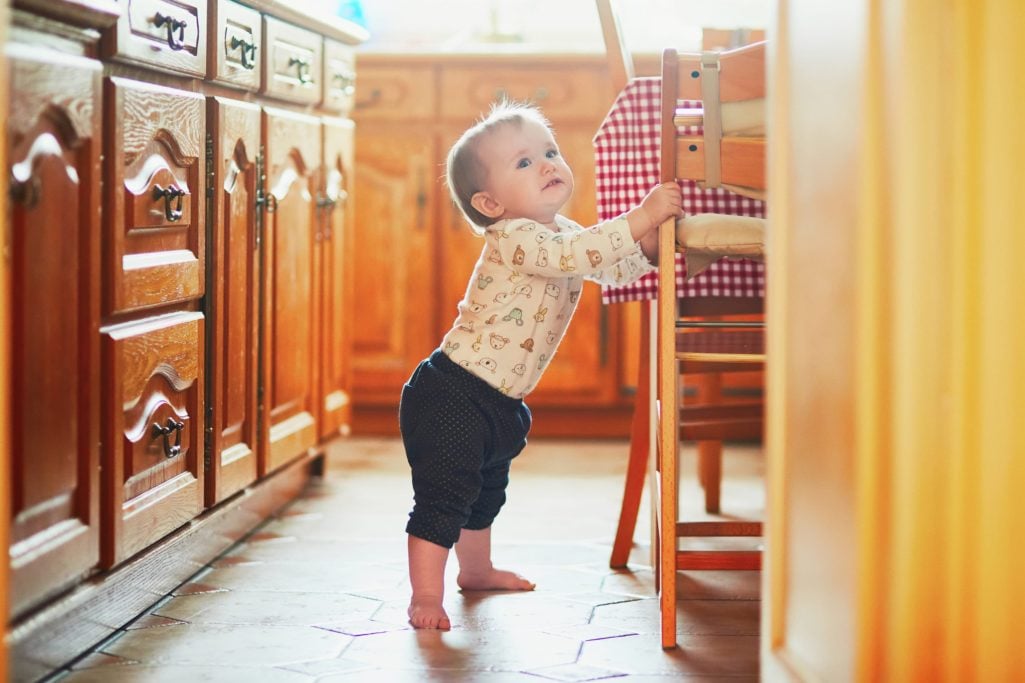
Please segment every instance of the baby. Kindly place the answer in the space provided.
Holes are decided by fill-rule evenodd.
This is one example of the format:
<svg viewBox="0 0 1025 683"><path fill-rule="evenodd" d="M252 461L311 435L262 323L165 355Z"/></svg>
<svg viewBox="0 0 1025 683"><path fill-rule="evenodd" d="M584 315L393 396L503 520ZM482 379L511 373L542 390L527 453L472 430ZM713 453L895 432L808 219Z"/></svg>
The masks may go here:
<svg viewBox="0 0 1025 683"><path fill-rule="evenodd" d="M532 590L535 584L513 572L493 567L491 559L491 525L505 501L511 461L524 449L532 418L525 400L551 361L578 304L584 280L623 286L651 270L657 247L657 227L668 218L682 216L682 194L676 182L655 186L637 207L615 219L586 229L558 213L573 193L573 177L545 117L533 106L503 102L461 136L448 153L446 178L453 198L484 245L453 324L435 351L417 366L402 390L399 412L400 429L412 476L415 502L407 523L409 572L412 594L407 616L415 628L448 629L452 626L443 606L445 565L453 546L459 563L458 585L464 590Z"/></svg>

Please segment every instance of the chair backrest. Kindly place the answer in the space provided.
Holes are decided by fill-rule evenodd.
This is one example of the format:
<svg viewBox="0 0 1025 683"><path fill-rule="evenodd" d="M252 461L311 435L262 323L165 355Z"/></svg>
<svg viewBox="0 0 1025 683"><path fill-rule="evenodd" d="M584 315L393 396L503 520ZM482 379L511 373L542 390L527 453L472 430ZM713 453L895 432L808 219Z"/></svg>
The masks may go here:
<svg viewBox="0 0 1025 683"><path fill-rule="evenodd" d="M632 56L626 46L620 22L613 6L612 0L596 0L596 4L600 21L612 85L616 93L620 92L635 75L634 65Z"/></svg>
<svg viewBox="0 0 1025 683"><path fill-rule="evenodd" d="M679 129L676 123L677 107L679 99L700 99L700 54L681 54L672 49L663 51L661 69L662 85L660 123L661 144L660 159L660 178L664 183L679 178ZM752 297L710 297L684 297L677 299L676 315L680 318L743 315L764 315L764 299ZM730 51L731 58L721 61L720 68L726 68L731 85L726 87L731 97L735 96L731 90L735 77L740 84L749 84L748 73L751 69L751 57L764 59L764 44ZM749 86L741 86L741 90L752 92Z"/></svg>

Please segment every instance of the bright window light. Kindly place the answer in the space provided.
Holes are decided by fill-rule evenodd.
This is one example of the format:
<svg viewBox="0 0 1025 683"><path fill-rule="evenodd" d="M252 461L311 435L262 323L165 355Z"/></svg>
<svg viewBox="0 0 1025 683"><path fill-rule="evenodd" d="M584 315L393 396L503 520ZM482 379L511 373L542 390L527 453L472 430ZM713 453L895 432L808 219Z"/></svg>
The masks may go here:
<svg viewBox="0 0 1025 683"><path fill-rule="evenodd" d="M600 52L604 49L594 0L447 0L443 3L429 3L422 0L363 0L362 8L371 37L365 48L377 51L501 51L503 46L512 49L558 52ZM729 29L765 29L773 3L769 0L619 0L616 5L627 43L633 52L657 52L668 45L683 50L700 50L702 28Z"/></svg>

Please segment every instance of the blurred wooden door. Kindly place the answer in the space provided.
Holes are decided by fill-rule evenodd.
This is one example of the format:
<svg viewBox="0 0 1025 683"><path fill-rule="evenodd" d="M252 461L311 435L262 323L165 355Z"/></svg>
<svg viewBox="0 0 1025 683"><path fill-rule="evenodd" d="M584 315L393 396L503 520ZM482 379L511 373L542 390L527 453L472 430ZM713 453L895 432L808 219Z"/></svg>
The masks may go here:
<svg viewBox="0 0 1025 683"><path fill-rule="evenodd" d="M321 321L319 342L320 384L317 398L320 403L320 437L325 439L341 433L346 434L351 430L352 329L354 320L352 305L352 264L355 259L353 236L353 203L348 200L353 189L354 151L354 123L348 119L324 118L323 123L323 161L317 196L319 244L322 276L318 284Z"/></svg>
<svg viewBox="0 0 1025 683"><path fill-rule="evenodd" d="M780 0L771 43L771 245L769 261L768 476L767 565L764 573L762 680L966 681L1025 680L1025 649L1020 646L1025 619L1025 553L1018 539L1025 538L1025 435L1021 425L1025 402L1025 295L1019 281L1024 250L1025 158L1025 63L1010 48L1025 29L1020 0L896 0L892 2Z"/></svg>

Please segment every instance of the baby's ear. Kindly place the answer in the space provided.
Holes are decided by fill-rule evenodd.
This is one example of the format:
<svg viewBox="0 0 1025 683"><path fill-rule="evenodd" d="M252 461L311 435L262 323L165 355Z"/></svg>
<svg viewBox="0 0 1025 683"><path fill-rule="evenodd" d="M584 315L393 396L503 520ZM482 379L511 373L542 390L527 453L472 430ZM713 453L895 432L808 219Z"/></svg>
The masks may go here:
<svg viewBox="0 0 1025 683"><path fill-rule="evenodd" d="M474 194L471 198L470 202L473 207L482 214L490 218L496 218L502 215L504 209L501 204L494 199L489 193L481 191Z"/></svg>

